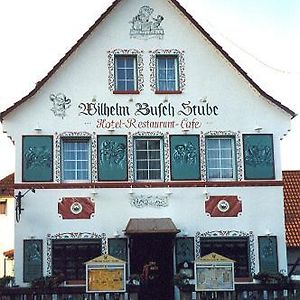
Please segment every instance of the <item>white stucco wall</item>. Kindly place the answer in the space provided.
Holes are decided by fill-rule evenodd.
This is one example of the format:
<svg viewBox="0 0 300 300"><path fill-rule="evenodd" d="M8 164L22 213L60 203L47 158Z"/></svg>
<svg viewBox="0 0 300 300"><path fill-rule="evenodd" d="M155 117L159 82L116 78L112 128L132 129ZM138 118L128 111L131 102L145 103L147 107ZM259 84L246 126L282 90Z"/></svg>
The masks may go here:
<svg viewBox="0 0 300 300"><path fill-rule="evenodd" d="M254 129L259 125L262 129L261 133L274 134L275 178L281 181L280 140L289 129L291 116L261 96L238 72L198 31L169 1L150 0L123 0L32 98L5 117L3 124L4 128L16 143L16 183L22 183L22 135L53 135L65 132L86 132L100 134L110 134L106 129L97 128L97 119L116 120L126 123L129 116L120 117L90 116L79 115L80 111L78 105L83 102L91 102L94 97L97 103L128 105L130 112L130 118L135 117L142 121L175 121L179 123L185 118L201 123L201 127L189 130L188 134L204 134L211 131L226 131L246 133L256 133ZM35 194L29 193L24 200L24 211L16 229L16 272L17 284L22 284L23 239L32 238L43 239L46 250L46 235L67 232L89 232L106 233L107 237L112 237L115 230L122 232L130 218L161 217L170 217L179 228L187 232L192 236L199 232L222 230L236 230L248 233L253 230L255 238L255 267L258 272L258 259L257 236L264 235L269 231L278 238L279 269L286 269L286 256L284 230L282 186L251 187L206 187L210 195L236 195L241 198L243 211L239 217L231 218L212 218L205 215L203 188L171 188L172 192L169 198L169 205L165 208L149 208L139 209L131 206L128 188L110 189L98 189L95 199L96 209L95 216L90 220L62 220L57 213L58 202L61 197L80 196L91 197L91 189L37 189ZM137 95L114 95L108 88L108 51L115 49L136 49L143 51L144 69L144 90ZM186 86L182 94L166 95L157 95L150 89L149 52L158 49L176 49L184 51ZM164 16L163 27L166 33L163 39L153 39L146 40L130 38L129 33L130 26L129 22L143 5L150 5L156 13ZM171 104L175 112L182 110L182 104L191 101L191 105L207 105L201 101L205 96L209 105L218 107L218 115L214 116L155 116L134 116L138 102L156 106L162 103ZM49 98L51 93L64 93L72 102L64 119L56 117L51 110L52 104ZM144 129L124 126L115 130L114 134L133 134L144 131L174 134L183 134L180 125L175 128ZM133 191L140 194L162 195L166 194L166 188L139 189ZM47 269L47 251L44 251L44 274ZM42 130L38 133L33 129L38 125ZM168 102L163 102L167 96Z"/></svg>

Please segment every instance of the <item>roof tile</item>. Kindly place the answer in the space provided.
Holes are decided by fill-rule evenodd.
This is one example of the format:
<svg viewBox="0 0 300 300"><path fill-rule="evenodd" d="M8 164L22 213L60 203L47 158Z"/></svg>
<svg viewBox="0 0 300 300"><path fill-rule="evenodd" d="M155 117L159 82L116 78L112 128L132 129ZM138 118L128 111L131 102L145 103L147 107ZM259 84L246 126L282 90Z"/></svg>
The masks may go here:
<svg viewBox="0 0 300 300"><path fill-rule="evenodd" d="M283 171L283 183L284 197L285 219L286 237L287 247L300 247L300 170L295 171Z"/></svg>

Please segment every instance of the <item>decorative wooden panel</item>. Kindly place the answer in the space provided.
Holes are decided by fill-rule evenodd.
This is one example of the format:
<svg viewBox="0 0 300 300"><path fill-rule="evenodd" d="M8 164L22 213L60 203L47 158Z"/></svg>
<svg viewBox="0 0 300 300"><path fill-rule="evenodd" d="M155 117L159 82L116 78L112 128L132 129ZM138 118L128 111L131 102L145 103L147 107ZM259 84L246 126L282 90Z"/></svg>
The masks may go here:
<svg viewBox="0 0 300 300"><path fill-rule="evenodd" d="M41 182L46 182L53 181L53 136L23 136L22 169L23 181L28 182L32 182L36 181Z"/></svg>
<svg viewBox="0 0 300 300"><path fill-rule="evenodd" d="M108 251L109 255L124 261L127 261L127 239L125 238L112 238L108 239Z"/></svg>
<svg viewBox="0 0 300 300"><path fill-rule="evenodd" d="M273 140L273 134L247 134L243 136L244 162L244 175L245 179L263 179L275 179L274 161Z"/></svg>
<svg viewBox="0 0 300 300"><path fill-rule="evenodd" d="M180 238L176 238L175 254L176 260L176 271L179 272L181 268L182 269L192 269L193 271L193 262L195 258L194 243L194 238L192 237L178 237Z"/></svg>
<svg viewBox="0 0 300 300"><path fill-rule="evenodd" d="M119 181L123 180L127 180L128 167L127 156L127 136L119 135L108 135L104 136L98 136L98 180L115 180Z"/></svg>
<svg viewBox="0 0 300 300"><path fill-rule="evenodd" d="M171 165L171 180L195 180L200 179L200 166L199 143L199 137L195 135L171 135L170 138L170 147L171 155L170 153Z"/></svg>
<svg viewBox="0 0 300 300"><path fill-rule="evenodd" d="M278 264L277 243L277 237L275 236L260 236L259 238L258 236L259 254L260 272L265 273L277 273L278 271Z"/></svg>
<svg viewBox="0 0 300 300"><path fill-rule="evenodd" d="M23 247L23 257L24 261L23 270L23 278L24 282L30 282L43 276L42 270L43 268L43 263L42 265L43 259L43 253L42 240L39 240L34 239L30 240L24 240Z"/></svg>

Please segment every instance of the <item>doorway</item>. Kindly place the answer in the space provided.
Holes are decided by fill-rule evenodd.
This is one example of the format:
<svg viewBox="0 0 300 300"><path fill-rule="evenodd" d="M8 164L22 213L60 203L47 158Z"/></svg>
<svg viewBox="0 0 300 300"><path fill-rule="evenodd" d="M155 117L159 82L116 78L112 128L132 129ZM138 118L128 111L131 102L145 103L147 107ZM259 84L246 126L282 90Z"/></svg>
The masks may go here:
<svg viewBox="0 0 300 300"><path fill-rule="evenodd" d="M174 300L174 289L173 278L174 274L173 263L173 257L174 235L170 234L139 234L130 236L130 274L139 274L141 277L141 286L139 299L144 300Z"/></svg>

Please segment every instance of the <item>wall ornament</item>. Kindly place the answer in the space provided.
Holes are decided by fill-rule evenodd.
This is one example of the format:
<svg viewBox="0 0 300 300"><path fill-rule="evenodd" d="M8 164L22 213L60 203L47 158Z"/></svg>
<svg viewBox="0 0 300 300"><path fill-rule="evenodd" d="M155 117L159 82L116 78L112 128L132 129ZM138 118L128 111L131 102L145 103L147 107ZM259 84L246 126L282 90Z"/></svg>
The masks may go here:
<svg viewBox="0 0 300 300"><path fill-rule="evenodd" d="M154 9L148 6L142 6L139 10L138 14L135 16L133 18L129 23L131 24L130 35L131 38L144 39L155 38L162 39L164 36L164 30L161 26L161 24L164 19L164 17L160 15L155 16L157 17L152 16L154 11Z"/></svg>

